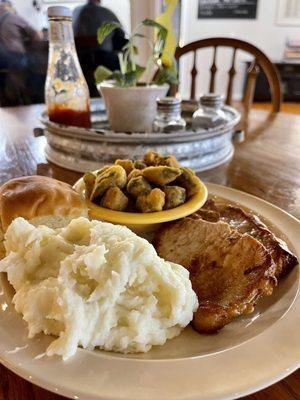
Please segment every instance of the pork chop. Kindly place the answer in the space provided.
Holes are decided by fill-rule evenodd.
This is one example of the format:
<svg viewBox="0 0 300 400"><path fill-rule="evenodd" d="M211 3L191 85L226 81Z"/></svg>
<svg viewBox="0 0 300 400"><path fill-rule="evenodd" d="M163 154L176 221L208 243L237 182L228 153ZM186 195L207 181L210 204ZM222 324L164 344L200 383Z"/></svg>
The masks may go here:
<svg viewBox="0 0 300 400"><path fill-rule="evenodd" d="M222 221L214 222L209 222L199 218L198 219L186 218L170 224L158 232L154 240L154 244L159 255L165 259L182 265L190 271L190 277L193 288L198 297L199 307L194 315L193 324L196 329L201 332L211 333L217 331L239 316L253 311L253 307L261 296L270 295L276 282L275 274L275 266L271 256L262 244L250 235L240 233L236 230L231 228L229 224Z"/></svg>
<svg viewBox="0 0 300 400"><path fill-rule="evenodd" d="M288 248L287 244L281 239L275 236L261 220L257 216L245 211L238 206L222 203L217 203L212 200L208 200L204 206L194 214L193 218L201 217L202 219L213 222L222 221L226 222L233 228L242 234L247 233L262 243L270 253L276 266L275 276L278 278L289 272L298 262L297 258Z"/></svg>

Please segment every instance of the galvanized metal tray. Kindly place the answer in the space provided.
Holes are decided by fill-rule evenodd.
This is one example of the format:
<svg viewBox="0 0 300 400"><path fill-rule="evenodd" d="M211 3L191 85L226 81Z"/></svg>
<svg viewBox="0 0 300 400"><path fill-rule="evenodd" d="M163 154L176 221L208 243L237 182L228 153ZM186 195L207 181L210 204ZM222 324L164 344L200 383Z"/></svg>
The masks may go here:
<svg viewBox="0 0 300 400"><path fill-rule="evenodd" d="M210 169L225 163L232 157L234 149L232 142L235 127L240 119L240 113L232 107L224 106L223 110L229 117L229 122L215 129L193 131L188 128L185 132L162 133L127 133L110 131L107 116L102 101L98 99L94 99L91 104L92 120L92 129L81 128L54 123L49 121L46 111L41 115L40 119L45 128L44 133L47 139L46 156L52 162L66 168L81 172L98 168L109 163L113 163L116 158L131 158L136 159L141 158L146 151L154 150L164 154L174 154L182 165L190 167L198 171Z"/></svg>

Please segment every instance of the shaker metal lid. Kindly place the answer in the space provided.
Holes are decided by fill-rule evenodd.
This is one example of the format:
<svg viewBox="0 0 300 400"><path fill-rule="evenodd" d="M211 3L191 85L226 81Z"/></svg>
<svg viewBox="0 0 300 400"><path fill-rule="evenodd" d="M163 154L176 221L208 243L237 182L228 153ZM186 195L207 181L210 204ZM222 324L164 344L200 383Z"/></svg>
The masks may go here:
<svg viewBox="0 0 300 400"><path fill-rule="evenodd" d="M48 7L47 11L48 17L66 17L71 18L72 16L72 11L70 8L63 6L50 6L52 7Z"/></svg>
<svg viewBox="0 0 300 400"><path fill-rule="evenodd" d="M173 109L177 109L181 107L181 99L174 97L166 97L162 98L159 98L156 100L158 108L159 109Z"/></svg>
<svg viewBox="0 0 300 400"><path fill-rule="evenodd" d="M222 95L215 93L209 93L200 97L200 104L205 106L212 107L221 107L224 103L224 98Z"/></svg>

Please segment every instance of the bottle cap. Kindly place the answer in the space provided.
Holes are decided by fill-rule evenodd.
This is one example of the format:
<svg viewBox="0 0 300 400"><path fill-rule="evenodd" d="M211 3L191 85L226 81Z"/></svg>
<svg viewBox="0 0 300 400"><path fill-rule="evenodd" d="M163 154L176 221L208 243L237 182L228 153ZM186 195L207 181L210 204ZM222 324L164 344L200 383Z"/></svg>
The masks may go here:
<svg viewBox="0 0 300 400"><path fill-rule="evenodd" d="M47 11L48 15L48 17L66 17L71 18L72 16L72 11L70 8L62 6L50 6L52 7L48 7Z"/></svg>
<svg viewBox="0 0 300 400"><path fill-rule="evenodd" d="M165 98L160 98L156 100L157 102L157 106L159 110L171 111L180 110L181 106L181 99L180 99L173 97L163 97Z"/></svg>
<svg viewBox="0 0 300 400"><path fill-rule="evenodd" d="M214 93L209 93L200 97L200 104L208 107L219 108L224 104L224 98L222 95Z"/></svg>

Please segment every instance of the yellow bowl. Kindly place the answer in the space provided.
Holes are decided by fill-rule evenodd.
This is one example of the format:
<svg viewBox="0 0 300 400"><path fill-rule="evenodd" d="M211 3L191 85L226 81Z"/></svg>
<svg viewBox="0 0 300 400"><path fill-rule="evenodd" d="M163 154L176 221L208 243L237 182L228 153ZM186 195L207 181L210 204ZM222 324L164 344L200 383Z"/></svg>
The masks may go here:
<svg viewBox="0 0 300 400"><path fill-rule="evenodd" d="M199 192L188 199L188 201L181 205L172 209L157 212L147 213L138 213L115 211L97 205L86 199L88 205L90 218L121 225L125 225L138 234L147 234L156 231L162 223L173 221L188 216L203 206L207 199L208 192L206 187L201 181L201 187ZM84 191L85 191L83 179L81 177L74 185L73 187L76 191L84 196Z"/></svg>

